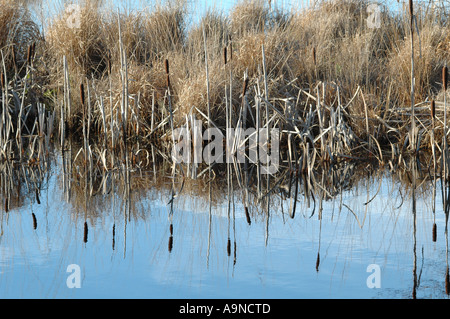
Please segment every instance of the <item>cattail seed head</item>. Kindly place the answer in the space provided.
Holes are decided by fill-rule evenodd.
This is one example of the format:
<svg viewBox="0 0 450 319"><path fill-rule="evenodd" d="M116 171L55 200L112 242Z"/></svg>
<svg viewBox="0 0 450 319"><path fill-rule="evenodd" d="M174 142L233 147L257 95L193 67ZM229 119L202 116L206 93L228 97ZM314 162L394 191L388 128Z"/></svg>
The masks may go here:
<svg viewBox="0 0 450 319"><path fill-rule="evenodd" d="M172 237L173 233L173 224L170 224L169 231L170 229L170 234Z"/></svg>
<svg viewBox="0 0 450 319"><path fill-rule="evenodd" d="M228 64L227 63L227 47L224 47L223 52L224 61L224 65Z"/></svg>
<svg viewBox="0 0 450 319"><path fill-rule="evenodd" d="M85 96L84 85L82 82L80 85L80 97L83 108L85 104Z"/></svg>
<svg viewBox="0 0 450 319"><path fill-rule="evenodd" d="M411 0L409 0L409 13L411 18L412 18L414 13L413 8L413 1Z"/></svg>
<svg viewBox="0 0 450 319"><path fill-rule="evenodd" d="M0 74L0 79L1 89L5 88L5 81L3 72L1 73Z"/></svg>
<svg viewBox="0 0 450 319"><path fill-rule="evenodd" d="M431 111L431 116L433 120L435 117L435 113L436 115L435 110L435 101L433 100L432 99L430 107Z"/></svg>
<svg viewBox="0 0 450 319"><path fill-rule="evenodd" d="M248 224L251 225L251 221L248 209L248 207L244 207L246 217L247 221Z"/></svg>
<svg viewBox="0 0 450 319"><path fill-rule="evenodd" d="M165 69L167 76L169 73L169 62L167 58L165 61Z"/></svg>
<svg viewBox="0 0 450 319"><path fill-rule="evenodd" d="M314 46L312 50L313 64L316 65L316 49Z"/></svg>
<svg viewBox="0 0 450 319"><path fill-rule="evenodd" d="M447 66L444 66L442 72L442 78L444 91L448 90L447 89L448 79L448 70Z"/></svg>

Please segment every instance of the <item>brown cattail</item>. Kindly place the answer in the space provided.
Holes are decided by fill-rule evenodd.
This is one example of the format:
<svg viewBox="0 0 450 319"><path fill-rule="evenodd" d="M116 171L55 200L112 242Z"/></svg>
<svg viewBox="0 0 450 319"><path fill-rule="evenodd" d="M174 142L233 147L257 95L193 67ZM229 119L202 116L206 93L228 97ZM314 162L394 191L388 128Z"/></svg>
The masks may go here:
<svg viewBox="0 0 450 319"><path fill-rule="evenodd" d="M169 62L167 58L165 61L165 69L167 76L169 73Z"/></svg>
<svg viewBox="0 0 450 319"><path fill-rule="evenodd" d="M316 49L314 46L312 50L313 64L316 65Z"/></svg>
<svg viewBox="0 0 450 319"><path fill-rule="evenodd" d="M438 241L437 240L437 226L435 222L433 225L432 236L433 243L434 242Z"/></svg>
<svg viewBox="0 0 450 319"><path fill-rule="evenodd" d="M409 0L409 13L412 20L412 18L414 13L413 8L413 1L411 0Z"/></svg>
<svg viewBox="0 0 450 319"><path fill-rule="evenodd" d="M37 228L37 221L36 217L34 213L32 213L33 225L33 229L36 230Z"/></svg>
<svg viewBox="0 0 450 319"><path fill-rule="evenodd" d="M5 202L4 208L5 212L8 212L9 210L9 201L8 197L6 197Z"/></svg>
<svg viewBox="0 0 450 319"><path fill-rule="evenodd" d="M448 70L447 66L444 66L442 72L442 78L444 91L448 90L447 89L448 79Z"/></svg>
<svg viewBox="0 0 450 319"><path fill-rule="evenodd" d="M227 63L227 47L224 47L223 51L224 65L228 64Z"/></svg>
<svg viewBox="0 0 450 319"><path fill-rule="evenodd" d="M3 72L1 72L0 75L0 79L1 89L5 88L5 81Z"/></svg>
<svg viewBox="0 0 450 319"><path fill-rule="evenodd" d="M83 108L84 110L85 100L85 96L84 85L82 82L80 85L80 97Z"/></svg>
<svg viewBox="0 0 450 319"><path fill-rule="evenodd" d="M431 116L433 120L434 120L436 112L435 114L435 101L433 100L431 100L431 104L430 106L431 112Z"/></svg>
<svg viewBox="0 0 450 319"><path fill-rule="evenodd" d="M84 243L87 243L88 239L88 225L86 221L84 224L84 234L83 239Z"/></svg>

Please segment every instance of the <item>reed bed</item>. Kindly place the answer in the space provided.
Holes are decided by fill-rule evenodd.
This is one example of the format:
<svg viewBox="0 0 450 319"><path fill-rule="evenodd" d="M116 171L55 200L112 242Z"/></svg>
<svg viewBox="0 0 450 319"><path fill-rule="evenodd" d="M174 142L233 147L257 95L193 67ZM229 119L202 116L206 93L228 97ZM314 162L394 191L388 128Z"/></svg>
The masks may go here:
<svg viewBox="0 0 450 319"><path fill-rule="evenodd" d="M96 177L95 166L106 172L124 167L128 170L143 162L171 161L175 128L184 127L193 137L196 121L200 121L202 130L212 126L225 132L227 128L279 129L280 135L280 173L287 167L291 176L307 175L306 180L313 180L314 172L324 166L352 162L368 162L393 169L406 166L409 157L432 153L436 174L446 175L447 147L446 84L440 73L449 60L448 31L444 11L427 10L419 3L396 12L381 4L381 28L368 28L366 19L369 2L364 0L322 1L304 10L284 12L258 0L242 0L227 15L210 10L196 25L189 25L189 5L180 1L170 1L139 11L114 11L100 6L98 1L81 2L79 28L70 25L65 10L48 23L45 36L41 36L23 6L14 5L12 1L2 0L0 15L13 17L23 9L22 20L7 19L0 38L2 57L2 106L10 112L2 112L2 159L7 161L21 156L26 148L23 138L28 135L44 137L46 149L55 138L64 150L70 138L82 144L74 159L82 160L88 176ZM254 171L260 200L270 195L270 186L278 179L261 177L262 163L227 166L228 173L237 174L236 184L247 192ZM223 171L222 165L190 164L176 167L186 176L201 177L213 167L213 177Z"/></svg>

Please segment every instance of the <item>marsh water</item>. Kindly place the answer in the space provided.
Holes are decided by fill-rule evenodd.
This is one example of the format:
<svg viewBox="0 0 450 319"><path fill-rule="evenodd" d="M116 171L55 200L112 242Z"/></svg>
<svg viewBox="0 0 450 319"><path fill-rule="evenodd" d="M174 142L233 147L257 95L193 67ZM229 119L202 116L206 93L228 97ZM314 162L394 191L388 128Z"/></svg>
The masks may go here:
<svg viewBox="0 0 450 319"><path fill-rule="evenodd" d="M299 185L295 215L292 209L292 192L280 182L268 201L250 201L247 217L241 190L237 186L228 194L227 184L218 176L209 183L202 178L191 180L175 178L164 169L130 169L128 188L124 188L120 171L106 170L89 181L75 165L75 158L54 149L45 161L24 165L2 164L2 202L0 244L0 298L293 298L446 298L445 276L448 265L448 241L440 180L419 179L415 188L411 188L408 172L393 173L381 168L376 170L346 166L324 170L321 178L340 178L340 188L334 193L323 185L323 193L304 196ZM79 274L79 286L75 287L69 283ZM79 266L75 273L70 265Z"/></svg>

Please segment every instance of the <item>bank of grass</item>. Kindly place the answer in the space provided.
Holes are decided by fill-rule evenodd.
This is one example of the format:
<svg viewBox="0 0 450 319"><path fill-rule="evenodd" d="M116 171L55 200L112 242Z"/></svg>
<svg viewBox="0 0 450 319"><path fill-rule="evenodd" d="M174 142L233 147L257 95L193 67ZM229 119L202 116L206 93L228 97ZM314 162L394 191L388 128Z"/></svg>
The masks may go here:
<svg viewBox="0 0 450 319"><path fill-rule="evenodd" d="M97 2L86 0L81 3L80 28L74 28L68 23L69 13L63 11L50 22L43 39L25 9L14 1L0 0L0 44L4 57L7 81L13 81L12 47L17 49L16 64L25 63L27 46L38 41L34 65L34 84L40 94L53 100L49 107L54 108L58 117L62 105L66 109L68 90L63 87L65 75L70 77L70 112L65 113L66 121L73 124L67 129L76 136L82 136L82 123L89 120L80 102L79 89L81 83L90 88L91 136L104 136L108 143L124 121L128 137L160 146L170 146L170 128L188 124L191 115L207 124L206 114L210 114L209 124L225 129L227 104L232 110L231 126L238 123L239 115L248 110L246 125L255 127L257 98L263 110L267 104L269 113L261 112L262 125L272 118L272 124L294 135L298 152L310 144L323 159L336 159L338 155L362 158L369 155L383 162L385 157L394 159L408 143L406 137L411 124L409 115L411 99L409 13L406 7L394 12L385 5L380 6L381 28L370 28L367 23L369 0L322 1L304 10L284 12L270 6L266 1L241 0L227 14L210 9L194 26L190 24L193 12L185 1L169 1L151 6L142 11L117 11L99 6ZM435 141L441 141L443 133L443 98L441 70L450 60L450 30L446 11L416 4L415 11L417 28L414 54L416 118L420 133L422 149L431 149L429 101L433 99L437 105L436 114ZM166 59L170 64L170 90L167 86ZM249 84L244 100L241 90L246 77ZM63 67L64 56L67 61L66 74ZM224 59L224 47L227 51L226 65ZM283 145L287 145L287 137L282 138Z"/></svg>

